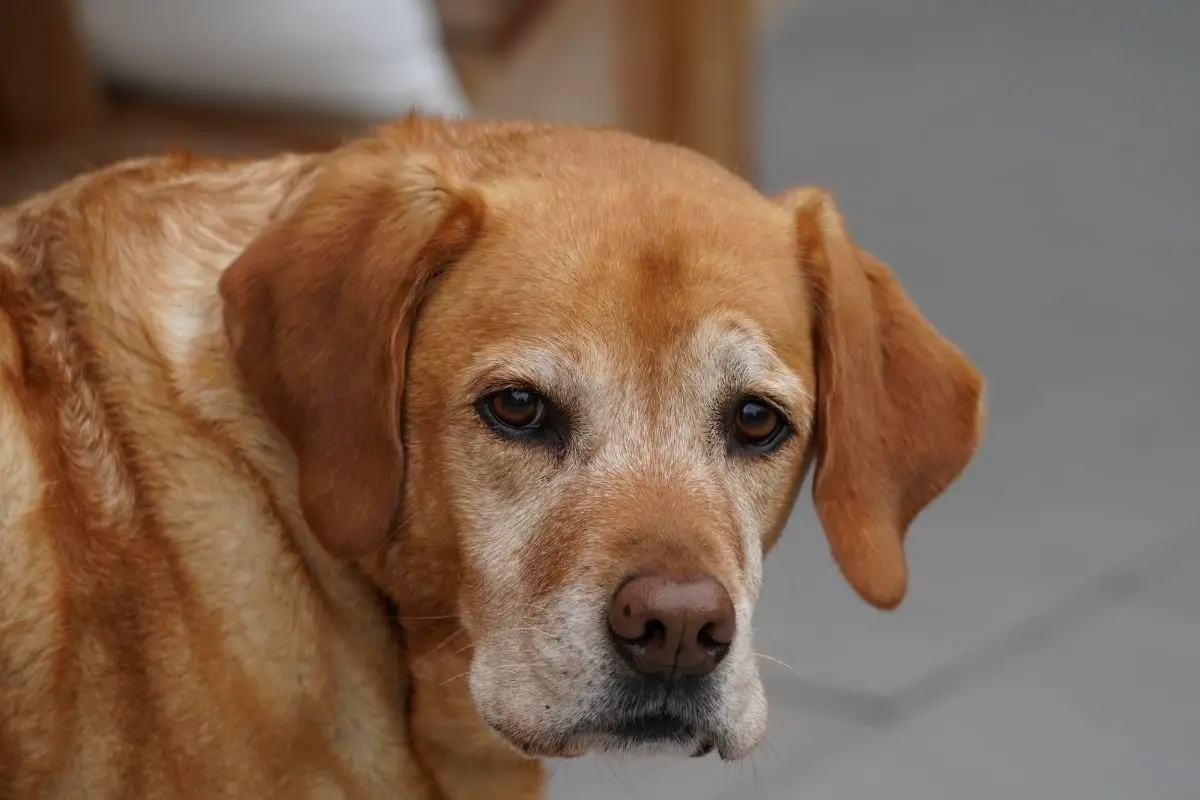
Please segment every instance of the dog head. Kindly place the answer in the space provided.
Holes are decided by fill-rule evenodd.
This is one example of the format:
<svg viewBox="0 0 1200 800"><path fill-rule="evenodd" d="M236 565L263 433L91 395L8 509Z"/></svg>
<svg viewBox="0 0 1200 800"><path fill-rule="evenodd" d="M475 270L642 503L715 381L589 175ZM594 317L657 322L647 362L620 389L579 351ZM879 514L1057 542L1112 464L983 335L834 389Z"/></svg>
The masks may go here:
<svg viewBox="0 0 1200 800"><path fill-rule="evenodd" d="M508 125L448 124L415 120L332 155L310 192L253 243L221 279L229 334L247 385L297 451L303 512L329 552L359 559L401 607L451 615L466 637L470 696L482 719L528 755L571 755L593 750L717 751L731 759L747 754L765 734L766 706L751 647L751 618L760 589L763 556L780 534L808 466L815 459L814 499L836 563L864 600L884 609L899 604L908 584L902 541L913 518L957 477L976 448L983 426L981 378L967 359L928 324L882 263L856 246L828 194L805 188L771 200L698 155L613 132Z"/></svg>

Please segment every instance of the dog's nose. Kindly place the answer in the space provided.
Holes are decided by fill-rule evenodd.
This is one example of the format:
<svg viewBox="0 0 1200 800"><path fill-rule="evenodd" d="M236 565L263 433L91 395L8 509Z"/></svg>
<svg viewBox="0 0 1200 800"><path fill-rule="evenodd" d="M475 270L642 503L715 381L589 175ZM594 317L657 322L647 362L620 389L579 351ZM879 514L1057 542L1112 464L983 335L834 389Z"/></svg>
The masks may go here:
<svg viewBox="0 0 1200 800"><path fill-rule="evenodd" d="M683 577L660 574L634 576L613 594L609 610L610 631L619 651L639 673L661 676L703 675L711 672L727 653L735 632L736 622L735 611L729 594L721 584L709 576Z"/></svg>

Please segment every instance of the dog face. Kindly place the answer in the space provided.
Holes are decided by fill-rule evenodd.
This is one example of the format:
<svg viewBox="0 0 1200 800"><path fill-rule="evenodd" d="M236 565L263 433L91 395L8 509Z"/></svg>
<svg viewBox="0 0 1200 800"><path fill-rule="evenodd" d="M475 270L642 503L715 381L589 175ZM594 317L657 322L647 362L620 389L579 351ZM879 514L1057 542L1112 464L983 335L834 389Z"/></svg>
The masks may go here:
<svg viewBox="0 0 1200 800"><path fill-rule="evenodd" d="M748 190L725 207L688 193L653 193L601 173L569 208L536 181L508 186L501 196L485 197L489 224L424 304L410 348L404 439L413 459L411 510L429 493L442 498L457 544L461 575L458 609L474 647L468 682L480 713L496 728L531 753L560 753L599 747L718 747L730 756L745 752L762 736L766 714L749 635L765 546L779 531L795 493L811 431L815 390L804 290L787 215ZM445 530L431 519L414 530Z"/></svg>
<svg viewBox="0 0 1200 800"><path fill-rule="evenodd" d="M448 610L467 633L470 695L481 718L525 754L565 756L599 749L746 755L765 733L766 707L750 632L765 553L778 537L810 460L816 459L815 499L838 566L865 599L884 608L899 603L907 583L901 541L911 519L959 474L976 446L982 424L980 378L965 358L923 320L884 267L853 244L827 194L805 189L771 201L698 156L611 132L414 123L333 157L310 194L252 245L222 278L230 337L249 387L298 452L302 504L312 529L333 554L375 558L372 572L402 608Z"/></svg>

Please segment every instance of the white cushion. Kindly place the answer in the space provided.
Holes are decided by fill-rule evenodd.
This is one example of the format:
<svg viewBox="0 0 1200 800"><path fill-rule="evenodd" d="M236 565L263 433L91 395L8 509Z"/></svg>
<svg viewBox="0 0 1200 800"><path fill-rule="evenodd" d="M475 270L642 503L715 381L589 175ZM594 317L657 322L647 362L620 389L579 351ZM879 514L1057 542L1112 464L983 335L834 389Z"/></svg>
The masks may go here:
<svg viewBox="0 0 1200 800"><path fill-rule="evenodd" d="M146 90L234 103L296 107L317 112L370 118L395 117L412 108L450 115L466 114L469 105L441 47L437 17L428 0L75 0L86 40L102 71L115 81Z"/></svg>

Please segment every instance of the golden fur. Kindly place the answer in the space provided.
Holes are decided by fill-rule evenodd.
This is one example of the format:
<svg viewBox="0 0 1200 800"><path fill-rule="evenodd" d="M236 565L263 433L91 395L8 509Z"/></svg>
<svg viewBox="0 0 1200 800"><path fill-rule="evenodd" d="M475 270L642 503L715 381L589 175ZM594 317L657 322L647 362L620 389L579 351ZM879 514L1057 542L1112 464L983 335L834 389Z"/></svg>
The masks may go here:
<svg viewBox="0 0 1200 800"><path fill-rule="evenodd" d="M624 574L656 566L702 571L722 582L746 624L759 592L762 556L779 536L809 462L816 461L814 497L837 564L866 601L890 609L907 588L902 540L910 521L965 468L982 434L982 380L966 358L928 325L882 264L853 244L829 195L809 188L770 200L696 154L612 132L520 124L448 123L412 118L331 153L237 162L179 156L122 163L0 212L0 797L281 797L536 798L544 791L539 757L635 747L594 721L613 716L614 662L597 615ZM739 633L714 679L711 707L680 751L714 747L726 758L743 757L762 739L767 713L747 633ZM572 437L560 454L497 438L475 412L482 391L530 384L571 411ZM791 423L793 437L766 458L734 458L714 439L721 401L731 392L769 396Z"/></svg>

